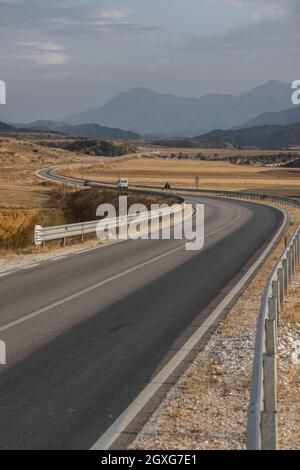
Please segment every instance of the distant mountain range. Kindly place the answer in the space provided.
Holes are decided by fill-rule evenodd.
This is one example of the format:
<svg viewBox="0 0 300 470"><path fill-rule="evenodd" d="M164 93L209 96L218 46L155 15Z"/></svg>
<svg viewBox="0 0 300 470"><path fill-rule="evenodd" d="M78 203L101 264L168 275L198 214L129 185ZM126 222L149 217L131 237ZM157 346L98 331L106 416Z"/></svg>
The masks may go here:
<svg viewBox="0 0 300 470"><path fill-rule="evenodd" d="M216 129L230 129L243 124L266 112L277 112L285 110L291 107L291 85L272 80L248 92L239 95L209 94L199 98L185 98L162 94L143 88L137 88L121 93L102 106L80 113L65 117L64 121L74 125L92 122L103 126L123 128L145 135L186 136L190 137Z"/></svg>
<svg viewBox="0 0 300 470"><path fill-rule="evenodd" d="M15 129L14 128L14 127L1 121L0 122L0 132L9 132Z"/></svg>
<svg viewBox="0 0 300 470"><path fill-rule="evenodd" d="M202 146L215 147L225 147L229 144L235 147L255 147L265 149L280 149L295 146L300 146L300 122L295 124L290 124L286 126L262 126L228 131L216 130L204 135L199 136L192 140L202 143Z"/></svg>
<svg viewBox="0 0 300 470"><path fill-rule="evenodd" d="M295 106L295 107L279 112L272 112L264 113L254 119L239 127L240 128L246 128L262 126L267 125L285 125L292 124L300 122L300 106Z"/></svg>
<svg viewBox="0 0 300 470"><path fill-rule="evenodd" d="M95 139L122 140L138 140L141 136L135 132L101 126L97 124L86 124L73 126L63 122L47 120L39 120L26 124L15 124L16 127L21 128L30 129L34 129L42 131L49 131L58 132L66 134L75 136L86 137Z"/></svg>
<svg viewBox="0 0 300 470"><path fill-rule="evenodd" d="M192 138L176 139L167 139L153 141L153 144L170 147L204 148L209 147L213 148L234 147L248 147L278 149L296 146L300 146L300 122L283 126L279 125L268 125L230 130L215 130ZM88 132L94 133L95 129L105 133L105 137L97 137L97 139L115 140L134 140L132 135L137 136L139 135L134 133L116 129L104 128L97 125L90 124L79 126L71 126L53 121L38 121L22 126L18 124L14 127L5 123L0 121L0 132L6 133L20 131L29 131L63 132L62 129L67 133L81 137L89 137ZM89 143L93 148L97 145L97 141ZM74 128L78 131L75 135ZM116 135L119 137L112 137Z"/></svg>

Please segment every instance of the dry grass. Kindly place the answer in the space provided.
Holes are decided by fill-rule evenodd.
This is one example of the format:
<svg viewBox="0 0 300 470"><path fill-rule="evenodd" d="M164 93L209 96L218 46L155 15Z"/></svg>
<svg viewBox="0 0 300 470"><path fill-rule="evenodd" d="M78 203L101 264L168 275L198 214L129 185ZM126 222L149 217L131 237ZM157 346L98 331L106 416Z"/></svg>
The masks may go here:
<svg viewBox="0 0 300 470"><path fill-rule="evenodd" d="M199 175L201 188L206 189L253 190L264 191L293 196L300 196L300 170L258 167L235 165L228 162L213 162L189 160L172 160L157 158L141 158L128 161L111 162L104 167L94 166L85 169L85 178L108 182L116 182L119 177L127 177L131 185L138 184L147 184L163 187L167 181L174 186L195 188L195 177ZM81 178L79 169L71 169L68 174Z"/></svg>
<svg viewBox="0 0 300 470"><path fill-rule="evenodd" d="M233 156L234 157L248 157L269 156L274 155L274 153L279 151L269 150L242 149L230 148L225 149L215 148L186 148L164 147L140 147L139 152L151 155L151 153L159 151L160 155L177 154L181 153L195 156L199 154L203 156L211 158L213 157L224 158ZM280 151L281 155L289 154L295 151L300 150L300 148L295 147L290 150L285 151Z"/></svg>
<svg viewBox="0 0 300 470"><path fill-rule="evenodd" d="M74 154L58 149L47 148L36 143L12 138L0 138L0 249L8 252L23 247L32 242L34 224L41 222L52 223L63 220L58 204L65 192L69 192L71 188L63 188L55 184L41 181L36 175L36 171L47 166L70 163L78 163L85 164L91 161L99 161L99 159Z"/></svg>
<svg viewBox="0 0 300 470"><path fill-rule="evenodd" d="M12 247L20 245L16 238L24 237L27 230L31 230L36 220L52 222L63 219L60 209L60 202L64 196L70 192L72 188L60 186L54 183L39 180L35 173L39 169L49 166L60 165L70 165L69 169L64 167L60 172L83 178L111 182L115 182L121 176L128 177L131 184L149 184L163 187L167 181L172 185L184 187L195 187L195 176L199 175L201 179L201 187L209 189L243 189L272 192L294 196L300 195L300 170L269 169L260 167L237 166L226 162L215 162L184 160L172 160L157 158L137 158L133 156L125 160L118 161L108 158L103 159L65 151L60 149L41 146L37 142L11 138L1 138L0 143L0 245L9 247L9 239L13 237ZM239 154L246 156L248 151L209 149L200 153L213 156L217 154L225 156ZM256 152L249 151L249 155L255 156ZM257 154L263 155L269 153L258 151ZM149 149L140 149L141 153L146 150L149 154ZM177 153L180 149L169 149ZM192 153L196 150L192 149L187 152Z"/></svg>
<svg viewBox="0 0 300 470"><path fill-rule="evenodd" d="M298 270L296 278L293 283L291 288L289 290L289 295L284 304L283 310L281 314L281 317L284 322L291 323L300 323L300 294L299 289L300 269L298 265Z"/></svg>
<svg viewBox="0 0 300 470"><path fill-rule="evenodd" d="M2 209L0 211L0 236L3 240L7 240L12 236L16 235L19 231L24 230L32 218L36 215L36 210Z"/></svg>
<svg viewBox="0 0 300 470"><path fill-rule="evenodd" d="M0 139L0 207L5 208L34 209L44 207L55 207L51 191L54 188L44 183L35 175L36 171L47 166L71 163L87 163L92 161L96 162L97 158L88 157L75 154L58 149L49 148L27 141L11 138L3 139Z"/></svg>

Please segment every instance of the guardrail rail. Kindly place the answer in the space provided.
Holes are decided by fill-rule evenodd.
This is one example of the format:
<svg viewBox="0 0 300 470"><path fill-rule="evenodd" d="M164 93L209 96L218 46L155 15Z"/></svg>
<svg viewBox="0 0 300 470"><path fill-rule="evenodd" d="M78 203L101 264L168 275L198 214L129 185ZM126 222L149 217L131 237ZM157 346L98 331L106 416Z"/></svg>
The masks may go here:
<svg viewBox="0 0 300 470"><path fill-rule="evenodd" d="M275 450L278 446L277 419L277 398L276 394L277 382L276 378L277 330L280 312L283 305L284 298L288 292L288 288L295 272L296 266L300 259L300 225L299 225L271 274L266 284L263 295L258 320L253 365L251 395L248 414L247 445L248 450ZM199 194L260 201L265 202L278 203L287 206L300 208L300 200L283 196L263 193L216 190L173 187L167 193L157 186L146 186L140 185L129 189L129 192L140 193L165 197L174 197L174 192ZM112 186L92 181L86 181L89 187L113 188Z"/></svg>
<svg viewBox="0 0 300 470"><path fill-rule="evenodd" d="M278 446L277 415L277 396L276 392L277 386L276 373L277 369L276 365L277 349L277 329L280 319L280 312L282 308L284 299L288 292L288 288L295 273L297 263L299 263L300 255L300 225L299 225L286 249L285 249L270 276L264 290L258 321L253 368L252 386L248 417L247 446L248 450L276 450Z"/></svg>
<svg viewBox="0 0 300 470"><path fill-rule="evenodd" d="M70 224L48 227L43 227L39 225L35 225L34 240L36 246L42 246L46 241L61 240L63 245L66 238L77 236L80 236L83 241L84 235L119 229L132 223L141 224L145 223L150 220L158 220L164 217L177 214L184 211L184 203L176 204L175 207L160 208L154 211L141 212L140 214L126 215L121 217L100 219L93 221Z"/></svg>

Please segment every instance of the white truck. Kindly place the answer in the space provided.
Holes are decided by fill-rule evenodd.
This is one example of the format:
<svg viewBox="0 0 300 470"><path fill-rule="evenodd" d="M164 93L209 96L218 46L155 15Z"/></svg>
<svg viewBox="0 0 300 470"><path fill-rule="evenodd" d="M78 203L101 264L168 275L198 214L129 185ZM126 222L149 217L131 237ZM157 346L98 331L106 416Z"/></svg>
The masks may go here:
<svg viewBox="0 0 300 470"><path fill-rule="evenodd" d="M128 179L126 178L120 178L117 183L117 189L123 190L124 189L128 189Z"/></svg>

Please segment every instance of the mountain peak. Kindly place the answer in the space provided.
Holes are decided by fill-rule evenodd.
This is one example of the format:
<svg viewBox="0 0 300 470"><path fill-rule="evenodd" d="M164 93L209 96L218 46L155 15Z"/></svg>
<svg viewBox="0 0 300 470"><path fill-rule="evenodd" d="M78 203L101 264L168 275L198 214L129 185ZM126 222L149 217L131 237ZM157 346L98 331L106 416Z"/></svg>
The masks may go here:
<svg viewBox="0 0 300 470"><path fill-rule="evenodd" d="M208 132L216 128L227 129L241 125L263 113L281 111L290 107L290 85L273 80L266 83L238 96L212 93L199 98L185 98L156 92L144 87L137 87L119 94L100 107L65 118L66 121L72 124L81 124L89 122L97 123L105 126L130 130L142 134L178 135L183 136L187 132L191 135L196 135L200 132Z"/></svg>

